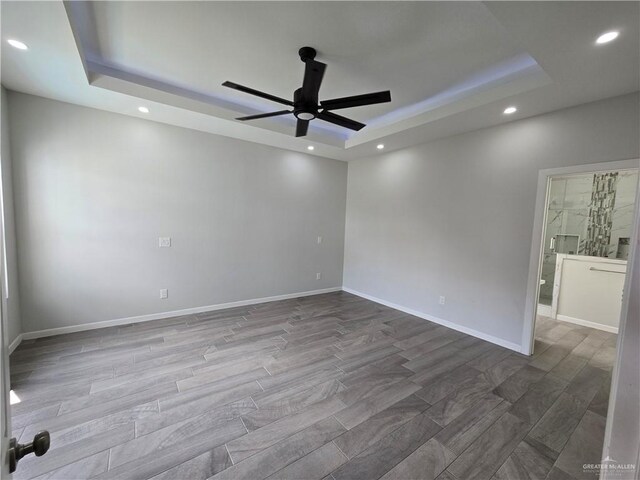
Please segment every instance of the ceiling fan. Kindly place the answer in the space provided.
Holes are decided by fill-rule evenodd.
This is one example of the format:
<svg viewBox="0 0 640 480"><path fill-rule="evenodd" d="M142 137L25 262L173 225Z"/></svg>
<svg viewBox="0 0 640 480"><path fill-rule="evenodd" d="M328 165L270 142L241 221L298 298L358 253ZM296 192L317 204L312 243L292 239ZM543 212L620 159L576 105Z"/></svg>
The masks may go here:
<svg viewBox="0 0 640 480"><path fill-rule="evenodd" d="M295 90L292 101L275 96L228 81L224 82L223 86L237 90L269 100L292 107L292 110L284 110L236 118L238 120L244 121L284 115L291 113L297 118L296 137L301 137L307 134L309 122L317 118L349 129L359 131L367 125L331 112L335 110L382 103L391 101L390 91L385 91L320 101L318 101L318 94L327 64L315 60L316 50L311 47L304 47L299 50L300 59L305 63L305 72L302 87Z"/></svg>

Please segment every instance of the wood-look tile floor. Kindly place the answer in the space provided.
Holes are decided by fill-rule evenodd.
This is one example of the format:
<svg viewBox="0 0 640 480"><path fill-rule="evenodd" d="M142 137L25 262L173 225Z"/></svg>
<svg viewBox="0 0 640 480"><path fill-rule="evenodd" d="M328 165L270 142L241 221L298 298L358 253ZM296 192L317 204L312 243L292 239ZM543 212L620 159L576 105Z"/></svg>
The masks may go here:
<svg viewBox="0 0 640 480"><path fill-rule="evenodd" d="M581 471L583 463L599 463L616 335L542 318L538 320L535 356L526 357L500 347L346 293L341 292L22 342L11 358L12 386L22 401L12 407L13 435L27 443L40 428L51 432L51 450L44 456L21 459L15 479L50 479L123 478L165 480L188 479L386 479L563 479L594 478L593 473Z"/></svg>

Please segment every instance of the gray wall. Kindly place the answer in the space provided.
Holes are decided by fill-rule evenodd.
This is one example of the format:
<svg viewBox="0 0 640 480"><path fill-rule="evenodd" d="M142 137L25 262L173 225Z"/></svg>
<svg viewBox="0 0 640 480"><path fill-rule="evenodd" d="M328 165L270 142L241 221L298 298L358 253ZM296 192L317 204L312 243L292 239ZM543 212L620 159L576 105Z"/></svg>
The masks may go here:
<svg viewBox="0 0 640 480"><path fill-rule="evenodd" d="M1 149L2 187L4 214L4 231L6 246L7 285L5 287L7 298L2 292L3 309L6 314L9 344L22 332L20 313L20 302L18 280L17 247L16 243L12 177L12 167L10 143L9 116L7 100L7 91L1 86L1 97L0 101L1 109ZM0 260L2 257L2 252L0 252Z"/></svg>
<svg viewBox="0 0 640 480"><path fill-rule="evenodd" d="M25 332L291 293L342 286L347 163L292 152L17 93L9 92L17 230L23 326ZM172 248L158 248L158 236L172 236ZM168 287L169 299L160 300L159 289ZM316 272L321 272L322 280L316 280ZM324 237L318 246L317 235Z"/></svg>
<svg viewBox="0 0 640 480"><path fill-rule="evenodd" d="M638 94L632 94L497 126L349 163L344 280L345 287L520 345L522 336L527 280L538 173L539 169L633 158L640 156ZM440 294L446 297L445 305L438 304Z"/></svg>

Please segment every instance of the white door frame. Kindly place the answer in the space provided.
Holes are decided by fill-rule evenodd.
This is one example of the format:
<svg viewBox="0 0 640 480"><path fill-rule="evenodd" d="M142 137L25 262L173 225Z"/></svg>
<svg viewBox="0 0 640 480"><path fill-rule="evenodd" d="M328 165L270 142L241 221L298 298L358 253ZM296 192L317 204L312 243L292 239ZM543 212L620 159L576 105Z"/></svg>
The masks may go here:
<svg viewBox="0 0 640 480"><path fill-rule="evenodd" d="M565 175L604 172L609 171L635 169L640 168L640 159L623 160L540 170L539 172L532 238L525 310L525 314L521 346L523 354L529 355L533 354L535 322L537 311L539 292L539 282L543 257L543 238L547 212L546 208L550 182L552 177ZM625 286L629 279L629 274L625 280ZM629 247L634 250L635 245ZM623 318L621 322L627 320ZM633 228L638 227L634 224Z"/></svg>
<svg viewBox="0 0 640 480"><path fill-rule="evenodd" d="M616 362L613 369L603 448L602 458L624 454L626 458L617 458L622 464L630 463L635 464L635 473L640 472L640 447L638 427L638 415L634 408L637 404L638 399L632 397L630 383L634 384L633 377L638 377L637 364L634 360L638 355L638 298L640 294L640 289L634 288L634 282L638 282L640 258L640 249L637 248L629 254L627 270L627 276L628 280L625 284L621 313L621 323L617 343ZM640 241L640 187L636 193L635 229L631 235L631 244L637 247ZM620 471L601 469L600 474L600 479L620 479ZM623 395L624 399L618 402L618 393ZM616 428L618 438L614 438L614 428ZM626 446L625 451L621 451L621 444ZM623 358L628 358L627 363L623 364ZM632 318L631 323L627 322L626 318ZM615 439L616 443L612 445Z"/></svg>
<svg viewBox="0 0 640 480"><path fill-rule="evenodd" d="M0 411L0 479L4 480L12 477L8 472L8 456L7 452L9 441L11 434L10 402L9 362L9 347L7 335L8 331L7 326L6 312L4 308L3 302L0 302ZM2 289L4 281L2 267L0 264L0 289ZM0 236L2 228L0 224ZM1 293L5 290L0 290Z"/></svg>
<svg viewBox="0 0 640 480"><path fill-rule="evenodd" d="M9 479L11 476L8 470L8 456L7 452L11 433L10 400L9 359L9 348L8 325L4 279L5 281L3 255L0 251L0 293L1 297L0 304L0 480ZM0 222L0 249L3 245L4 239L4 230L2 222Z"/></svg>

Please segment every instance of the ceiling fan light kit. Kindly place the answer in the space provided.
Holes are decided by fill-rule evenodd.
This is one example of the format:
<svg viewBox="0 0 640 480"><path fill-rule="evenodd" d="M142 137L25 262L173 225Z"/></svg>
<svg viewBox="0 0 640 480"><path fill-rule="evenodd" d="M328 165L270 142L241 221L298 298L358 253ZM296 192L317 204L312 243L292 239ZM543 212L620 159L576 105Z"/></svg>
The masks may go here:
<svg viewBox="0 0 640 480"><path fill-rule="evenodd" d="M292 113L297 118L296 137L301 137L307 135L309 123L316 118L342 127L358 131L367 125L331 112L333 110L363 106L387 102L391 101L390 91L385 91L333 99L318 102L318 94L324 75L326 64L316 61L316 50L311 47L303 47L298 51L301 61L305 62L305 72L302 87L295 90L292 101L288 100L228 81L224 82L223 86L237 90L291 107L294 110L284 110L235 118L236 120L245 121L284 115Z"/></svg>

